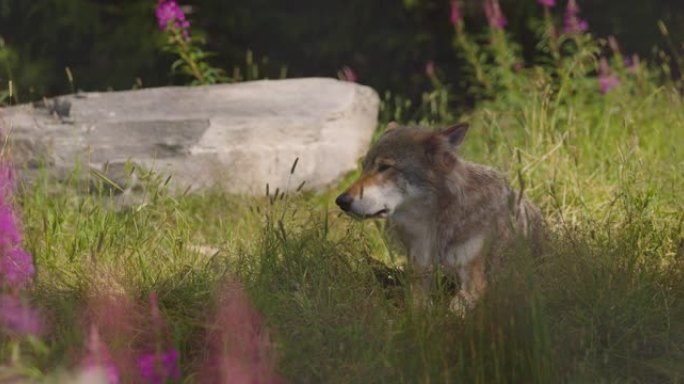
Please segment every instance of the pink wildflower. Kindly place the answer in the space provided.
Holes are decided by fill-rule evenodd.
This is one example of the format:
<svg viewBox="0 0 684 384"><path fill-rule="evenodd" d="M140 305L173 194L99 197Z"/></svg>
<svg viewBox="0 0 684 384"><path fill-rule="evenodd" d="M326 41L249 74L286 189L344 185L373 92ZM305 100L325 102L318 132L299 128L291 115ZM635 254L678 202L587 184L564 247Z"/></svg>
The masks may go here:
<svg viewBox="0 0 684 384"><path fill-rule="evenodd" d="M608 44L611 49L615 54L619 54L621 53L618 41L617 40L614 35L609 35L607 41L608 39Z"/></svg>
<svg viewBox="0 0 684 384"><path fill-rule="evenodd" d="M10 201L14 182L12 170L7 164L0 160L0 282L13 287L23 287L33 276L35 272L32 256L21 247L21 233L19 229L19 223Z"/></svg>
<svg viewBox="0 0 684 384"><path fill-rule="evenodd" d="M86 348L87 348L87 354L83 361L83 372L98 370L102 372L106 379L107 384L120 384L120 379L119 372L117 368L113 363L106 345L102 342L96 326L92 325Z"/></svg>
<svg viewBox="0 0 684 384"><path fill-rule="evenodd" d="M461 23L461 15L457 0L451 0L450 3L450 23L455 26Z"/></svg>
<svg viewBox="0 0 684 384"><path fill-rule="evenodd" d="M576 0L569 0L566 10L564 21L564 30L566 34L572 35L576 35L585 32L588 28L588 24L586 20L580 19L578 15L581 10L577 4Z"/></svg>
<svg viewBox="0 0 684 384"><path fill-rule="evenodd" d="M507 20L501 9L500 5L498 0L485 0L484 5L485 13L490 27L497 29L503 29L507 24Z"/></svg>
<svg viewBox="0 0 684 384"><path fill-rule="evenodd" d="M153 323L156 328L161 328L163 324L162 323L161 313L159 307L158 301L158 297L156 292L152 292L149 296L149 302L151 315Z"/></svg>
<svg viewBox="0 0 684 384"><path fill-rule="evenodd" d="M189 30L190 24L185 15L182 9L175 0L159 0L155 13L160 29L164 31L168 31L171 29L180 29L183 36L187 39L189 39Z"/></svg>
<svg viewBox="0 0 684 384"><path fill-rule="evenodd" d="M142 376L145 381L152 384L162 384L171 379L180 379L181 374L178 365L179 352L174 348L172 348L167 351L160 353L153 352L142 355L138 360L138 365Z"/></svg>
<svg viewBox="0 0 684 384"><path fill-rule="evenodd" d="M600 59L598 79L599 86L601 93L606 94L613 89L620 85L620 80L618 76L613 73L605 57Z"/></svg>
<svg viewBox="0 0 684 384"><path fill-rule="evenodd" d="M428 77L434 77L435 75L435 66L433 61L428 61L425 68L425 72Z"/></svg>
<svg viewBox="0 0 684 384"><path fill-rule="evenodd" d="M86 311L83 315L84 327L92 331L93 327L97 330L97 340L91 337L87 346L90 356L96 354L102 369L106 370L106 376L113 377L111 367L117 367L119 376L120 382L140 382L140 377L137 371L137 357L128 342L138 337L138 330L146 328L142 325L147 318L142 314L139 307L124 293L96 290L87 298ZM111 289L112 283L108 282L105 289ZM86 365L93 361L92 357L87 357L91 359L85 361Z"/></svg>
<svg viewBox="0 0 684 384"><path fill-rule="evenodd" d="M145 381L152 384L161 384L171 379L180 379L181 373L178 365L179 353L175 348L170 348L163 352L160 347L164 341L159 339L164 332L164 324L158 302L158 297L155 291L149 295L149 305L152 324L156 338L157 347L155 351L146 353L138 357L137 362L140 374Z"/></svg>
<svg viewBox="0 0 684 384"><path fill-rule="evenodd" d="M3 256L0 260L0 271L3 275L5 282L12 286L20 287L29 282L35 273L32 256L26 251L20 248L16 248L5 251Z"/></svg>
<svg viewBox="0 0 684 384"><path fill-rule="evenodd" d="M12 295L2 295L0 298L0 327L4 328L8 333L21 336L36 336L41 333L42 325L40 316L37 310L22 302L19 297Z"/></svg>
<svg viewBox="0 0 684 384"><path fill-rule="evenodd" d="M16 224L15 216L9 201L14 187L14 180L12 168L5 163L1 158L0 161L0 247L12 247L21 242L21 236Z"/></svg>
<svg viewBox="0 0 684 384"><path fill-rule="evenodd" d="M624 59L624 65L626 66L627 72L631 73L633 74L637 72L640 66L640 60L639 55L635 54L631 56L633 57L628 57Z"/></svg>
<svg viewBox="0 0 684 384"><path fill-rule="evenodd" d="M551 8L555 6L556 2L556 0L537 0L538 3L548 8Z"/></svg>
<svg viewBox="0 0 684 384"><path fill-rule="evenodd" d="M283 382L275 373L275 360L272 349L272 345L261 315L252 307L247 296L239 282L230 282L225 287L219 299L218 310L206 338L210 349L210 358L202 370L203 376L200 382L207 383L228 383L226 382L270 384Z"/></svg>
<svg viewBox="0 0 684 384"><path fill-rule="evenodd" d="M348 66L344 66L341 71L340 74L340 78L345 81L352 82L356 82L358 81L358 77L356 73Z"/></svg>

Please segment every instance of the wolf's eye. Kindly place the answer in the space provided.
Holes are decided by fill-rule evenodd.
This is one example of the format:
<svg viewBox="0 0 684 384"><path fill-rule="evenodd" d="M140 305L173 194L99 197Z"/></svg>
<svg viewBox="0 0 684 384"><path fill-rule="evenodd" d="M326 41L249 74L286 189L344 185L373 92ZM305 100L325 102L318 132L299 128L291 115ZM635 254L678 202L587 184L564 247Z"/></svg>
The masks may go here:
<svg viewBox="0 0 684 384"><path fill-rule="evenodd" d="M386 163L379 163L377 167L378 172L383 172L389 170L391 167L391 165Z"/></svg>

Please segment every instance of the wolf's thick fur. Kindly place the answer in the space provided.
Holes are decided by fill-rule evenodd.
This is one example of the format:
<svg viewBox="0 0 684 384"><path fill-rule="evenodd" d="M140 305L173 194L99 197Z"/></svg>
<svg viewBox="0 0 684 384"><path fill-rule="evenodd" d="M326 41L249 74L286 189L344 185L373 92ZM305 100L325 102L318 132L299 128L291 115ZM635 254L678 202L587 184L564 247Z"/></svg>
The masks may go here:
<svg viewBox="0 0 684 384"><path fill-rule="evenodd" d="M394 230L407 249L410 265L418 280L414 287L418 296L423 299L432 282L435 269L439 267L447 274L452 275L460 280L461 290L451 303L452 309L460 311L473 304L485 291L487 284L485 271L488 263L495 262L516 237L537 238L542 221L541 213L533 204L511 189L504 176L489 167L465 161L457 155L456 148L461 144L468 128L467 124L460 124L435 132L418 128L399 127L392 122L388 130L366 156L361 177L336 199L337 204L351 215L362 218L381 217L388 219L390 228Z"/></svg>

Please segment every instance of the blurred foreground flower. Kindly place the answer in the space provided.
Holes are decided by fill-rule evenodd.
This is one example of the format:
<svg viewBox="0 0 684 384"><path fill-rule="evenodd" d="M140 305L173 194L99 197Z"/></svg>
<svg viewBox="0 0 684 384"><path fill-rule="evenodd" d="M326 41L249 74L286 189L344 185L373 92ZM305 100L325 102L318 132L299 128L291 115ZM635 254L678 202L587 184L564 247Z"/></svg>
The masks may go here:
<svg viewBox="0 0 684 384"><path fill-rule="evenodd" d="M107 348L101 340L97 327L95 325L91 325L90 333L88 338L87 347L87 354L83 361L83 368L81 372L82 375L101 376L100 382L104 382L108 384L118 384L120 379L118 370L112 361Z"/></svg>
<svg viewBox="0 0 684 384"><path fill-rule="evenodd" d="M620 85L620 80L618 76L613 73L606 59L602 57L600 60L598 75L599 86L601 93L606 94L611 90L615 88Z"/></svg>
<svg viewBox="0 0 684 384"><path fill-rule="evenodd" d="M175 347L164 352L153 352L142 355L138 360L138 365L142 376L145 381L152 384L162 384L171 379L180 379L181 373L178 364L179 354Z"/></svg>
<svg viewBox="0 0 684 384"><path fill-rule="evenodd" d="M32 258L30 254L21 248L21 242L22 238L17 217L13 209L11 201L11 196L14 185L14 177L11 167L0 158L0 282L3 285L18 288L23 287L33 276L35 272Z"/></svg>
<svg viewBox="0 0 684 384"><path fill-rule="evenodd" d="M199 382L211 384L228 383L272 384L284 382L275 374L275 359L270 338L260 315L251 305L248 298L241 285L237 282L229 282L223 290L219 299L217 313L206 338L210 349L209 359L202 370L202 377Z"/></svg>
<svg viewBox="0 0 684 384"><path fill-rule="evenodd" d="M490 27L497 29L503 29L507 24L507 20L501 9L500 5L498 0L485 0L484 5L485 13Z"/></svg>
<svg viewBox="0 0 684 384"><path fill-rule="evenodd" d="M18 248L14 248L3 252L2 260L0 258L0 270L6 283L15 286L23 286L32 278L35 272L32 257L29 253L22 249Z"/></svg>
<svg viewBox="0 0 684 384"><path fill-rule="evenodd" d="M577 4L576 0L569 0L566 10L564 21L564 30L566 34L572 35L576 35L584 32L588 29L588 25L587 21L579 18L580 7Z"/></svg>
<svg viewBox="0 0 684 384"><path fill-rule="evenodd" d="M38 336L41 332L41 320L39 312L30 306L22 302L20 298L15 295L9 294L0 296L0 326L10 335L22 337L29 336Z"/></svg>
<svg viewBox="0 0 684 384"><path fill-rule="evenodd" d="M137 363L141 375L145 382L153 384L162 384L170 380L180 379L181 373L178 363L179 359L179 352L174 348L164 348L165 340L164 341L165 325L159 307L157 292L152 292L149 296L149 306L153 330L155 334L155 350L151 352L145 353L138 357Z"/></svg>
<svg viewBox="0 0 684 384"><path fill-rule="evenodd" d="M81 363L82 373L92 376L105 375L108 384L119 382L141 382L137 364L137 358L135 350L131 345L131 340L135 339L140 329L144 329L142 323L146 316L142 314L139 306L124 292L112 289L116 284L112 277L102 277L97 285L89 288L89 294L86 301L86 309L83 315L83 329L89 332Z"/></svg>
<svg viewBox="0 0 684 384"><path fill-rule="evenodd" d="M548 8L554 7L556 2L556 0L537 0L539 4L540 4Z"/></svg>

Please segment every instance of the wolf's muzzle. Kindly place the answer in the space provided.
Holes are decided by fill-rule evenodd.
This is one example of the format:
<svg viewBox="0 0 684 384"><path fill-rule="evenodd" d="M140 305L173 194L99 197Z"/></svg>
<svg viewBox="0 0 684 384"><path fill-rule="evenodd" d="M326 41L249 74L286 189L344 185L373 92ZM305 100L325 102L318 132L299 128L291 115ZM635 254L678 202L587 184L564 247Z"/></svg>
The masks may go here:
<svg viewBox="0 0 684 384"><path fill-rule="evenodd" d="M351 207L351 205L353 201L354 200L352 196L347 193L343 193L336 198L335 203L344 211L349 211Z"/></svg>

